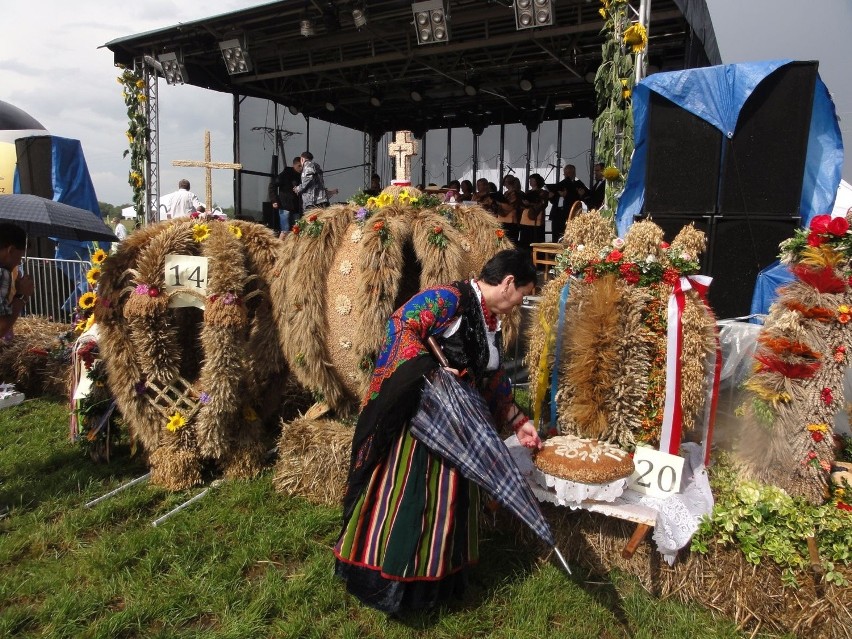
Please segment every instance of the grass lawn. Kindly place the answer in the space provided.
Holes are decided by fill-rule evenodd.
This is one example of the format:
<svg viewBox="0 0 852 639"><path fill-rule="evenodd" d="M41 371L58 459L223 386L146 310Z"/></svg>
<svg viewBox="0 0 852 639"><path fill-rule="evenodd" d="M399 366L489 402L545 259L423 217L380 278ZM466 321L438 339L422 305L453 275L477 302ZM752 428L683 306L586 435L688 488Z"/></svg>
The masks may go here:
<svg viewBox="0 0 852 639"><path fill-rule="evenodd" d="M89 509L83 504L146 472L145 466L120 449L109 464L96 465L67 439L67 410L64 402L36 398L0 412L0 506L10 510L0 521L0 637L116 638L121 637L316 638L490 637L510 639L577 638L717 638L742 636L731 621L716 619L703 609L651 598L633 578L613 573L607 581L581 574L568 577L554 565L538 561L538 549L517 548L511 535L486 529L481 547L482 564L471 572L471 586L464 600L445 609L393 620L353 600L332 574L332 547L339 529L339 509L315 506L273 491L269 470L253 482L227 482L155 528L150 523L202 489L173 494L143 482Z"/></svg>

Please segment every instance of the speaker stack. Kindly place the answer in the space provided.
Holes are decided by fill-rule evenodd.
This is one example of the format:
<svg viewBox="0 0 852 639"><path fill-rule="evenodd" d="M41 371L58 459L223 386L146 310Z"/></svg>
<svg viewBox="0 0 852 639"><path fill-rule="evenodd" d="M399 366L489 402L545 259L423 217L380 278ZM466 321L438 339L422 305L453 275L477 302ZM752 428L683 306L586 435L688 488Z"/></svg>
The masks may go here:
<svg viewBox="0 0 852 639"><path fill-rule="evenodd" d="M749 314L754 285L758 272L777 259L779 243L792 235L800 223L799 213L817 68L817 62L794 62L781 67L764 79L749 97L741 111L733 136L729 140L716 128L655 92L651 92L648 119L649 128L644 213L665 230L669 242L683 225L693 223L708 235L708 250L702 261L702 271L715 279L709 294L712 307L721 319Z"/></svg>

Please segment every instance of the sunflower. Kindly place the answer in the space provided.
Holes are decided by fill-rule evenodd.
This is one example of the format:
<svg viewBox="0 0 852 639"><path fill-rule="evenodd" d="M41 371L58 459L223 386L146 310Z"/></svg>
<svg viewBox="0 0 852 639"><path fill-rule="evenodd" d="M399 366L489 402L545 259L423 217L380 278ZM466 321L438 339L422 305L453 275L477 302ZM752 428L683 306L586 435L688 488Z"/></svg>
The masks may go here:
<svg viewBox="0 0 852 639"><path fill-rule="evenodd" d="M91 260L93 264L100 265L107 259L108 255L105 251L101 249L97 249L91 256Z"/></svg>
<svg viewBox="0 0 852 639"><path fill-rule="evenodd" d="M192 228L193 238L195 241L200 243L208 238L210 234L210 229L208 225L203 223L195 223Z"/></svg>
<svg viewBox="0 0 852 639"><path fill-rule="evenodd" d="M181 429L186 425L186 421L180 412L175 412L169 419L166 425L166 429L171 432L175 432Z"/></svg>
<svg viewBox="0 0 852 639"><path fill-rule="evenodd" d="M98 266L94 266L86 272L86 278L89 285L94 287L97 283L101 275L101 270Z"/></svg>
<svg viewBox="0 0 852 639"><path fill-rule="evenodd" d="M603 178L606 180L615 180L621 178L621 173L619 169L613 166L609 166L603 170Z"/></svg>
<svg viewBox="0 0 852 639"><path fill-rule="evenodd" d="M79 304L80 308L87 310L93 308L95 305L97 298L96 294L92 292L85 292L79 299Z"/></svg>
<svg viewBox="0 0 852 639"><path fill-rule="evenodd" d="M648 42L647 32L644 26L638 23L636 23L626 29L623 36L623 40L626 45L631 46L634 53L639 53L645 48Z"/></svg>
<svg viewBox="0 0 852 639"><path fill-rule="evenodd" d="M242 238L243 233L240 227L236 225L232 224L228 225L228 229L234 237L238 239Z"/></svg>
<svg viewBox="0 0 852 639"><path fill-rule="evenodd" d="M95 321L95 315L93 314L91 315L90 315L88 319L87 319L83 328L83 332L87 331L94 325Z"/></svg>

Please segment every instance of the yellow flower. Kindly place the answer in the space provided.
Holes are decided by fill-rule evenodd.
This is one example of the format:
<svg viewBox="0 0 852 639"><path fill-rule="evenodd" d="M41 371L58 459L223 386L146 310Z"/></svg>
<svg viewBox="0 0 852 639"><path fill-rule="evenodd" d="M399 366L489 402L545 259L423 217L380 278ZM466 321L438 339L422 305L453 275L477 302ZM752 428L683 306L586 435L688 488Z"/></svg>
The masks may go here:
<svg viewBox="0 0 852 639"><path fill-rule="evenodd" d="M84 332L89 330L93 325L95 322L95 317L92 313L86 321L83 330Z"/></svg>
<svg viewBox="0 0 852 639"><path fill-rule="evenodd" d="M377 200L379 207L384 207L388 206L393 203L393 197L388 193L381 193L377 198Z"/></svg>
<svg viewBox="0 0 852 639"><path fill-rule="evenodd" d="M75 330L79 333L83 333L86 328L87 321L80 320L75 326Z"/></svg>
<svg viewBox="0 0 852 639"><path fill-rule="evenodd" d="M79 304L80 308L87 310L93 308L95 305L97 298L96 294L92 292L85 292L79 299Z"/></svg>
<svg viewBox="0 0 852 639"><path fill-rule="evenodd" d="M258 420L258 416L252 407L245 406L242 411L244 419L249 422L253 422Z"/></svg>
<svg viewBox="0 0 852 639"><path fill-rule="evenodd" d="M851 313L850 312L850 307L847 305L843 304L843 305L838 306L838 313L845 314Z"/></svg>
<svg viewBox="0 0 852 639"><path fill-rule="evenodd" d="M414 205L420 202L419 198L415 197L413 197L409 199L409 204Z"/></svg>
<svg viewBox="0 0 852 639"><path fill-rule="evenodd" d="M603 171L603 176L605 180L615 180L620 178L621 174L618 168L612 166L606 167Z"/></svg>
<svg viewBox="0 0 852 639"><path fill-rule="evenodd" d="M101 274L101 270L99 266L94 266L86 272L86 278L89 285L94 287L97 283L99 279Z"/></svg>
<svg viewBox="0 0 852 639"><path fill-rule="evenodd" d="M401 204L408 204L410 201L411 197L407 190L402 190L399 194L398 199Z"/></svg>
<svg viewBox="0 0 852 639"><path fill-rule="evenodd" d="M378 201L376 197L369 197L366 203L366 207L372 209L377 208L378 206Z"/></svg>
<svg viewBox="0 0 852 639"><path fill-rule="evenodd" d="M165 428L171 432L175 432L181 429L186 425L186 421L180 412L175 412L170 418Z"/></svg>
<svg viewBox="0 0 852 639"><path fill-rule="evenodd" d="M807 426L808 431L813 432L824 432L822 433L828 432L828 428L827 424L823 423L812 423Z"/></svg>
<svg viewBox="0 0 852 639"><path fill-rule="evenodd" d="M143 80L141 79L140 79L136 81L135 86L140 89L144 88L145 84Z"/></svg>
<svg viewBox="0 0 852 639"><path fill-rule="evenodd" d="M98 265L102 263L107 259L108 255L103 249L98 249L92 254L91 259L92 263Z"/></svg>
<svg viewBox="0 0 852 639"><path fill-rule="evenodd" d="M232 224L228 226L229 231L238 239L240 239L241 238L243 234L241 228L236 225Z"/></svg>
<svg viewBox="0 0 852 639"><path fill-rule="evenodd" d="M639 53L644 49L648 41L647 33L643 25L636 23L626 29L623 36L623 40L625 44L631 46L634 53Z"/></svg>
<svg viewBox="0 0 852 639"><path fill-rule="evenodd" d="M607 18L607 14L605 9L604 8L600 8L598 11L598 12L605 21Z"/></svg>
<svg viewBox="0 0 852 639"><path fill-rule="evenodd" d="M141 102L143 102L147 101L147 97L143 94L139 94L138 96L138 100Z"/></svg>
<svg viewBox="0 0 852 639"><path fill-rule="evenodd" d="M195 241L200 243L208 238L210 234L210 230L207 224L199 223L194 224L192 229L193 237Z"/></svg>

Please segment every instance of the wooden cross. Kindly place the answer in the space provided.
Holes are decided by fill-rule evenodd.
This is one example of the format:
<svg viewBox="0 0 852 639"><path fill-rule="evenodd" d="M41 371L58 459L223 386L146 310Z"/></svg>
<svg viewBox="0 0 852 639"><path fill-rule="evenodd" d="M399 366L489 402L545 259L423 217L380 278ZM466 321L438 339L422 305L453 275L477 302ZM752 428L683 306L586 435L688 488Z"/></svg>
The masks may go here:
<svg viewBox="0 0 852 639"><path fill-rule="evenodd" d="M411 176L411 159L418 151L417 145L410 131L397 131L394 141L388 145L389 155L395 156L395 173L396 177L395 182L402 182L410 184Z"/></svg>
<svg viewBox="0 0 852 639"><path fill-rule="evenodd" d="M221 169L242 170L242 164L236 163L211 162L211 153L210 132L205 130L204 143L204 161L176 160L172 162L173 166L192 167L199 167L205 169L206 178L205 189L205 205L208 212L212 212L213 203L212 196L212 169Z"/></svg>

